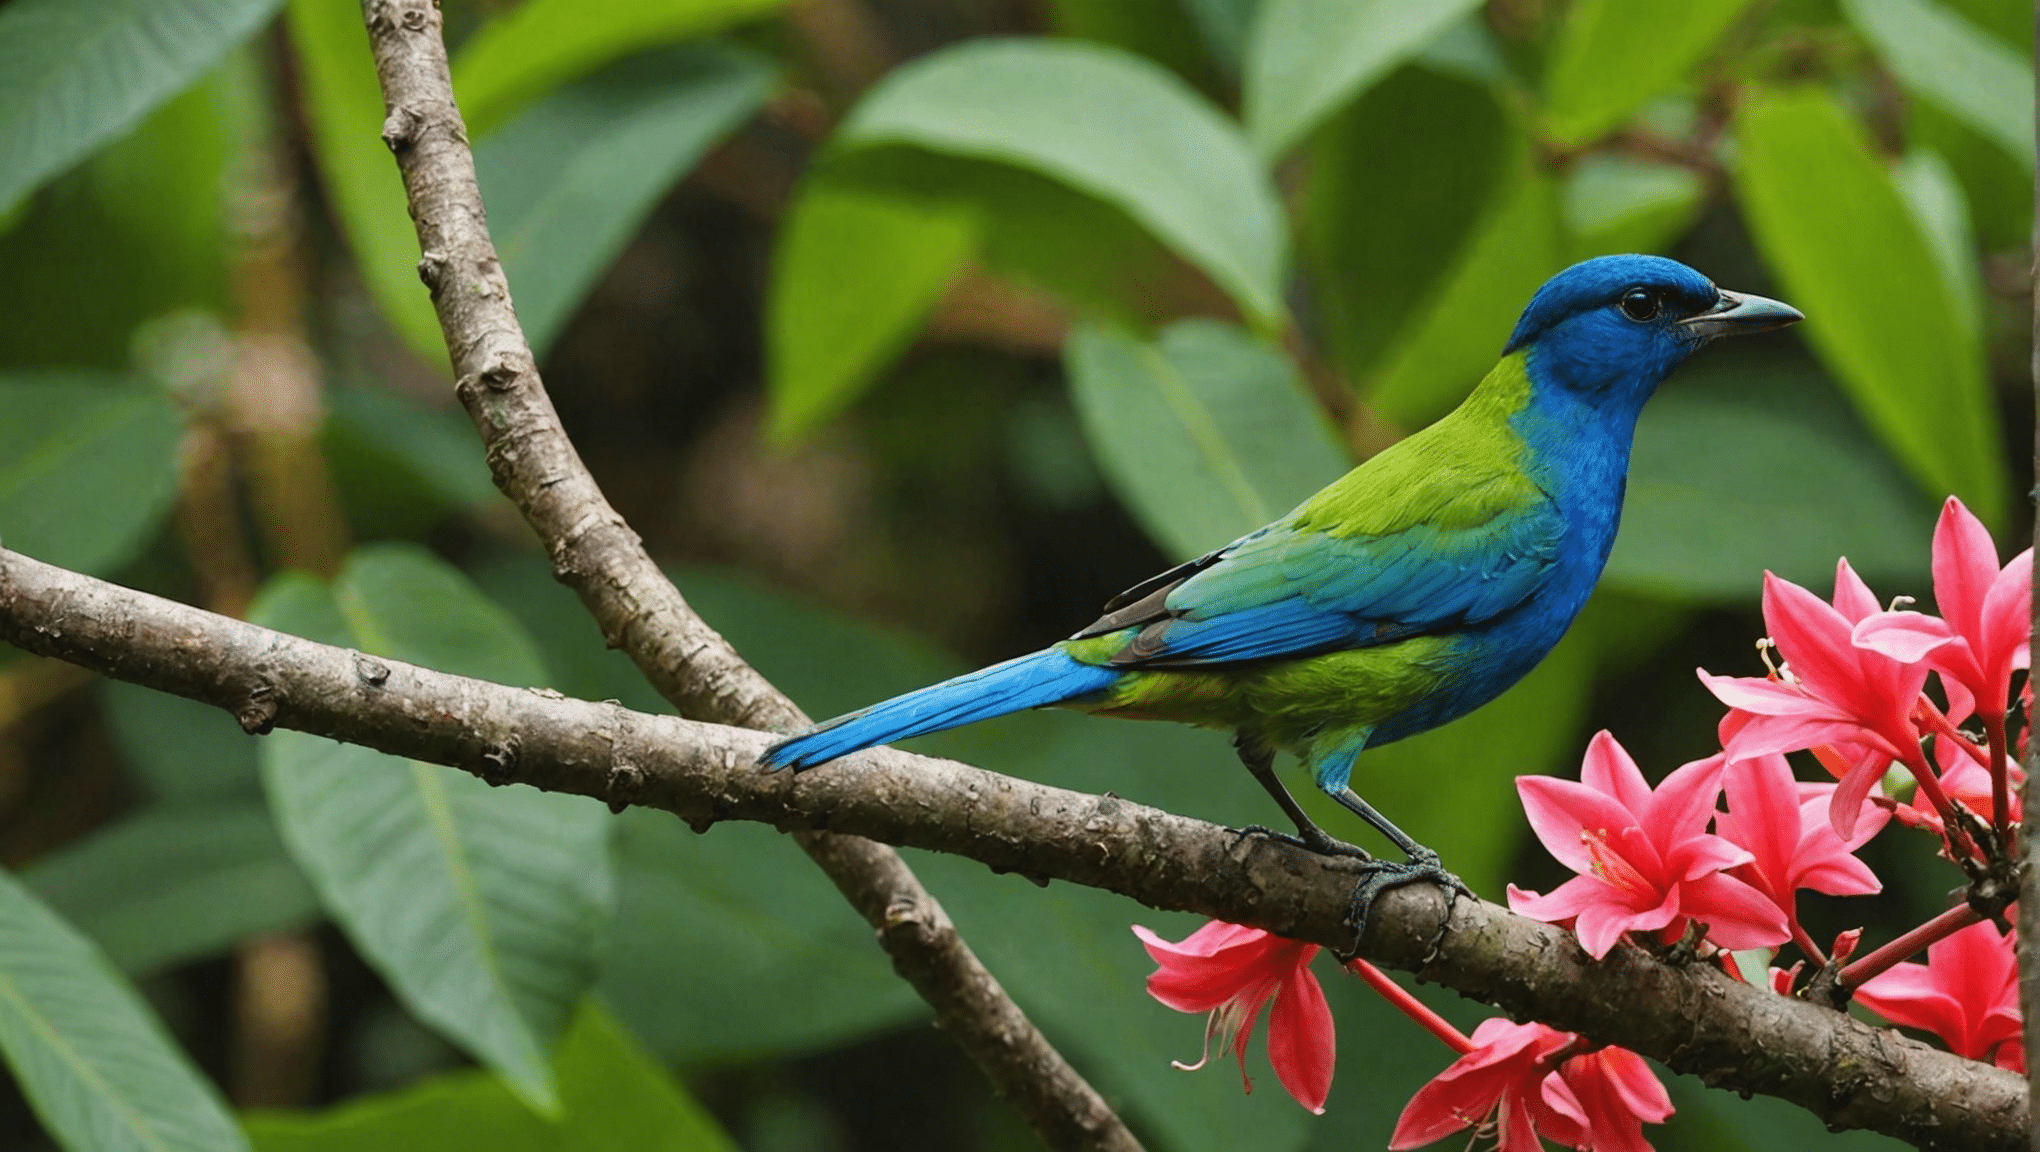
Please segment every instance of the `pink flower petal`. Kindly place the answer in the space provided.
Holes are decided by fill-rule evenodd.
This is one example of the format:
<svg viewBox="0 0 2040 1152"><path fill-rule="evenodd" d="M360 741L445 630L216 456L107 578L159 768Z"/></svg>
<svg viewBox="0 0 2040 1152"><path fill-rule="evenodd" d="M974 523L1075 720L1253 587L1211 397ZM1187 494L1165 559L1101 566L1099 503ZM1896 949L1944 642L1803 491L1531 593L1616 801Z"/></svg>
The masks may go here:
<svg viewBox="0 0 2040 1152"><path fill-rule="evenodd" d="M1937 648L1958 641L1957 637L1945 620L1913 611L1879 612L1858 622L1852 632L1852 643L1857 647L1878 652L1902 663L1914 663L1924 659Z"/></svg>
<svg viewBox="0 0 2040 1152"><path fill-rule="evenodd" d="M1272 1067L1282 1085L1299 1103L1316 1114L1322 1114L1332 1081L1335 1052L1333 1020L1319 981L1306 969L1299 968L1277 991L1269 1016L1268 1053Z"/></svg>
<svg viewBox="0 0 2040 1152"><path fill-rule="evenodd" d="M1637 817L1613 798L1581 783L1543 776L1521 776L1515 782L1533 833L1553 856L1575 872L1588 873L1593 869L1591 855L1581 833L1588 830L1604 837L1636 823Z"/></svg>

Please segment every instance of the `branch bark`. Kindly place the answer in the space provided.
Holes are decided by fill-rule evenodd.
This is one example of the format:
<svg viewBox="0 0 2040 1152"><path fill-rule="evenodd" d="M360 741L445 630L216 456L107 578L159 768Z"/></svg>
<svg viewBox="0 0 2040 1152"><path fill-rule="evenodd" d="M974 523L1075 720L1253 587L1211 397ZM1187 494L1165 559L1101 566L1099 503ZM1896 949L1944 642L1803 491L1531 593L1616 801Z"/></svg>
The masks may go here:
<svg viewBox="0 0 2040 1152"><path fill-rule="evenodd" d="M756 820L789 831L822 828L968 856L1000 870L1106 888L1158 908L1187 910L1348 951L1354 943L1346 915L1355 878L1348 863L1111 797L1083 795L891 749L875 749L803 775L760 773L753 760L769 738L754 732L475 681L290 637L0 551L0 639L113 676L226 708L252 733L284 726L468 770L487 779L663 808L702 830L723 819ZM1732 980L1708 964L1674 967L1629 944L1593 962L1567 932L1464 897L1450 906L1436 888L1415 885L1388 893L1377 904L1359 953L1510 1011L1634 1050L1726 1089L1775 1095L1806 1107L1834 1127L1866 1127L1928 1148L2008 1151L2026 1146L2029 1110L2023 1079L1817 1006Z"/></svg>
<svg viewBox="0 0 2040 1152"><path fill-rule="evenodd" d="M621 648L683 714L754 728L794 728L807 719L694 613L606 499L567 438L540 379L487 227L464 124L454 100L438 7L434 0L361 0L387 114L382 134L402 174L421 247L420 275L431 293L457 378L456 390L479 432L497 485L515 502L549 551L556 577L576 591L612 647ZM1134 1150L1139 1146L1117 1115L1044 1038L963 941L940 906L893 850L869 841L803 829L794 837L874 928L898 971L935 1010L938 1020L1052 1148Z"/></svg>

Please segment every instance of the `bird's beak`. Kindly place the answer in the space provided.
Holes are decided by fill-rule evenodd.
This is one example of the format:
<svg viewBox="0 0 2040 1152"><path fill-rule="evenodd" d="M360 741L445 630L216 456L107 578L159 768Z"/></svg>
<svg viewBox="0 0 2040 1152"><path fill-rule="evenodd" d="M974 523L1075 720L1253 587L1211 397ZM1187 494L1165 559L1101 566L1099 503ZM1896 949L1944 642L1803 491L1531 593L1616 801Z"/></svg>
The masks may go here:
<svg viewBox="0 0 2040 1152"><path fill-rule="evenodd" d="M1702 341L1722 336L1758 333L1786 326L1803 320L1804 316L1799 310L1779 301L1760 296L1740 293L1724 289L1719 291L1719 300L1716 306L1708 311L1677 322L1679 328Z"/></svg>

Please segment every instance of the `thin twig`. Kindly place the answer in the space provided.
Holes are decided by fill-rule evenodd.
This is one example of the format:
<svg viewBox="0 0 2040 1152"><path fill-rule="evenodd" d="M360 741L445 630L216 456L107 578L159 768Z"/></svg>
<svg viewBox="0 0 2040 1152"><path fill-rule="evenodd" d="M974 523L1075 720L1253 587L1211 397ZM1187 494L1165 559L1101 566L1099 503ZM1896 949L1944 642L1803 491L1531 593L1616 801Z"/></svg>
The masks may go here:
<svg viewBox="0 0 2040 1152"><path fill-rule="evenodd" d="M723 819L757 820L787 830L828 826L855 835L971 857L995 869L1105 888L1158 908L1186 910L1347 951L1354 863L1109 797L1076 793L892 749L871 749L802 775L758 773L753 762L767 735L475 681L290 637L0 551L0 640L228 710L251 732L283 726L471 771L488 779L665 809L701 828ZM1435 888L1417 884L1386 893L1375 906L1359 953L1528 1018L1641 1053L1725 1089L1774 1095L1802 1105L1834 1127L1866 1127L1925 1147L1974 1150L2025 1149L2029 1110L2023 1078L1811 1004L1733 980L1707 965L1672 966L1628 944L1593 962L1569 932L1470 898L1448 903Z"/></svg>
<svg viewBox="0 0 2040 1152"><path fill-rule="evenodd" d="M387 114L383 135L402 174L421 245L420 274L432 295L457 378L457 391L481 434L496 483L517 505L547 547L557 577L577 592L611 645L624 650L664 696L689 715L754 728L785 729L805 724L805 717L694 613L605 498L569 441L551 405L510 302L509 289L487 228L465 128L454 100L438 8L431 0L362 0ZM972 953L937 902L893 850L876 843L805 829L794 837L873 926L899 972L933 1008L943 1029L957 1040L1051 1147L1134 1150L1139 1146L1117 1115L1048 1042Z"/></svg>

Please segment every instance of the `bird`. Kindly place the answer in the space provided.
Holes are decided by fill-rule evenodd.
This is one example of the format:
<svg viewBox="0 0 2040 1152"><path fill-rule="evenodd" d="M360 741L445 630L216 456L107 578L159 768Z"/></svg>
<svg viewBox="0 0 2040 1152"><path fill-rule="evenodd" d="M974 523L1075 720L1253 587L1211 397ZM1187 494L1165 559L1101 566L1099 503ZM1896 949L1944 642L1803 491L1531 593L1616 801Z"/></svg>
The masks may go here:
<svg viewBox="0 0 2040 1152"><path fill-rule="evenodd" d="M1586 260L1557 273L1533 294L1492 369L1456 410L1368 459L1273 523L1135 585L1107 603L1099 619L1049 647L872 705L772 743L758 758L763 768L806 770L862 749L1027 709L1054 706L1108 717L1166 720L1233 731L1236 754L1296 828L1294 837L1254 824L1241 829L1361 862L1353 916L1363 930L1372 898L1387 888L1427 878L1458 888L1436 852L1417 843L1355 792L1350 779L1359 753L1442 725L1491 701L1539 664L1572 624L1599 578L1617 534L1636 422L1644 403L1675 368L1718 337L1769 331L1804 319L1797 309L1770 298L1720 289L1696 270L1669 258L1625 253ZM1405 860L1382 859L1323 831L1274 774L1275 753L1289 752L1306 765L1318 787L1397 846Z"/></svg>

